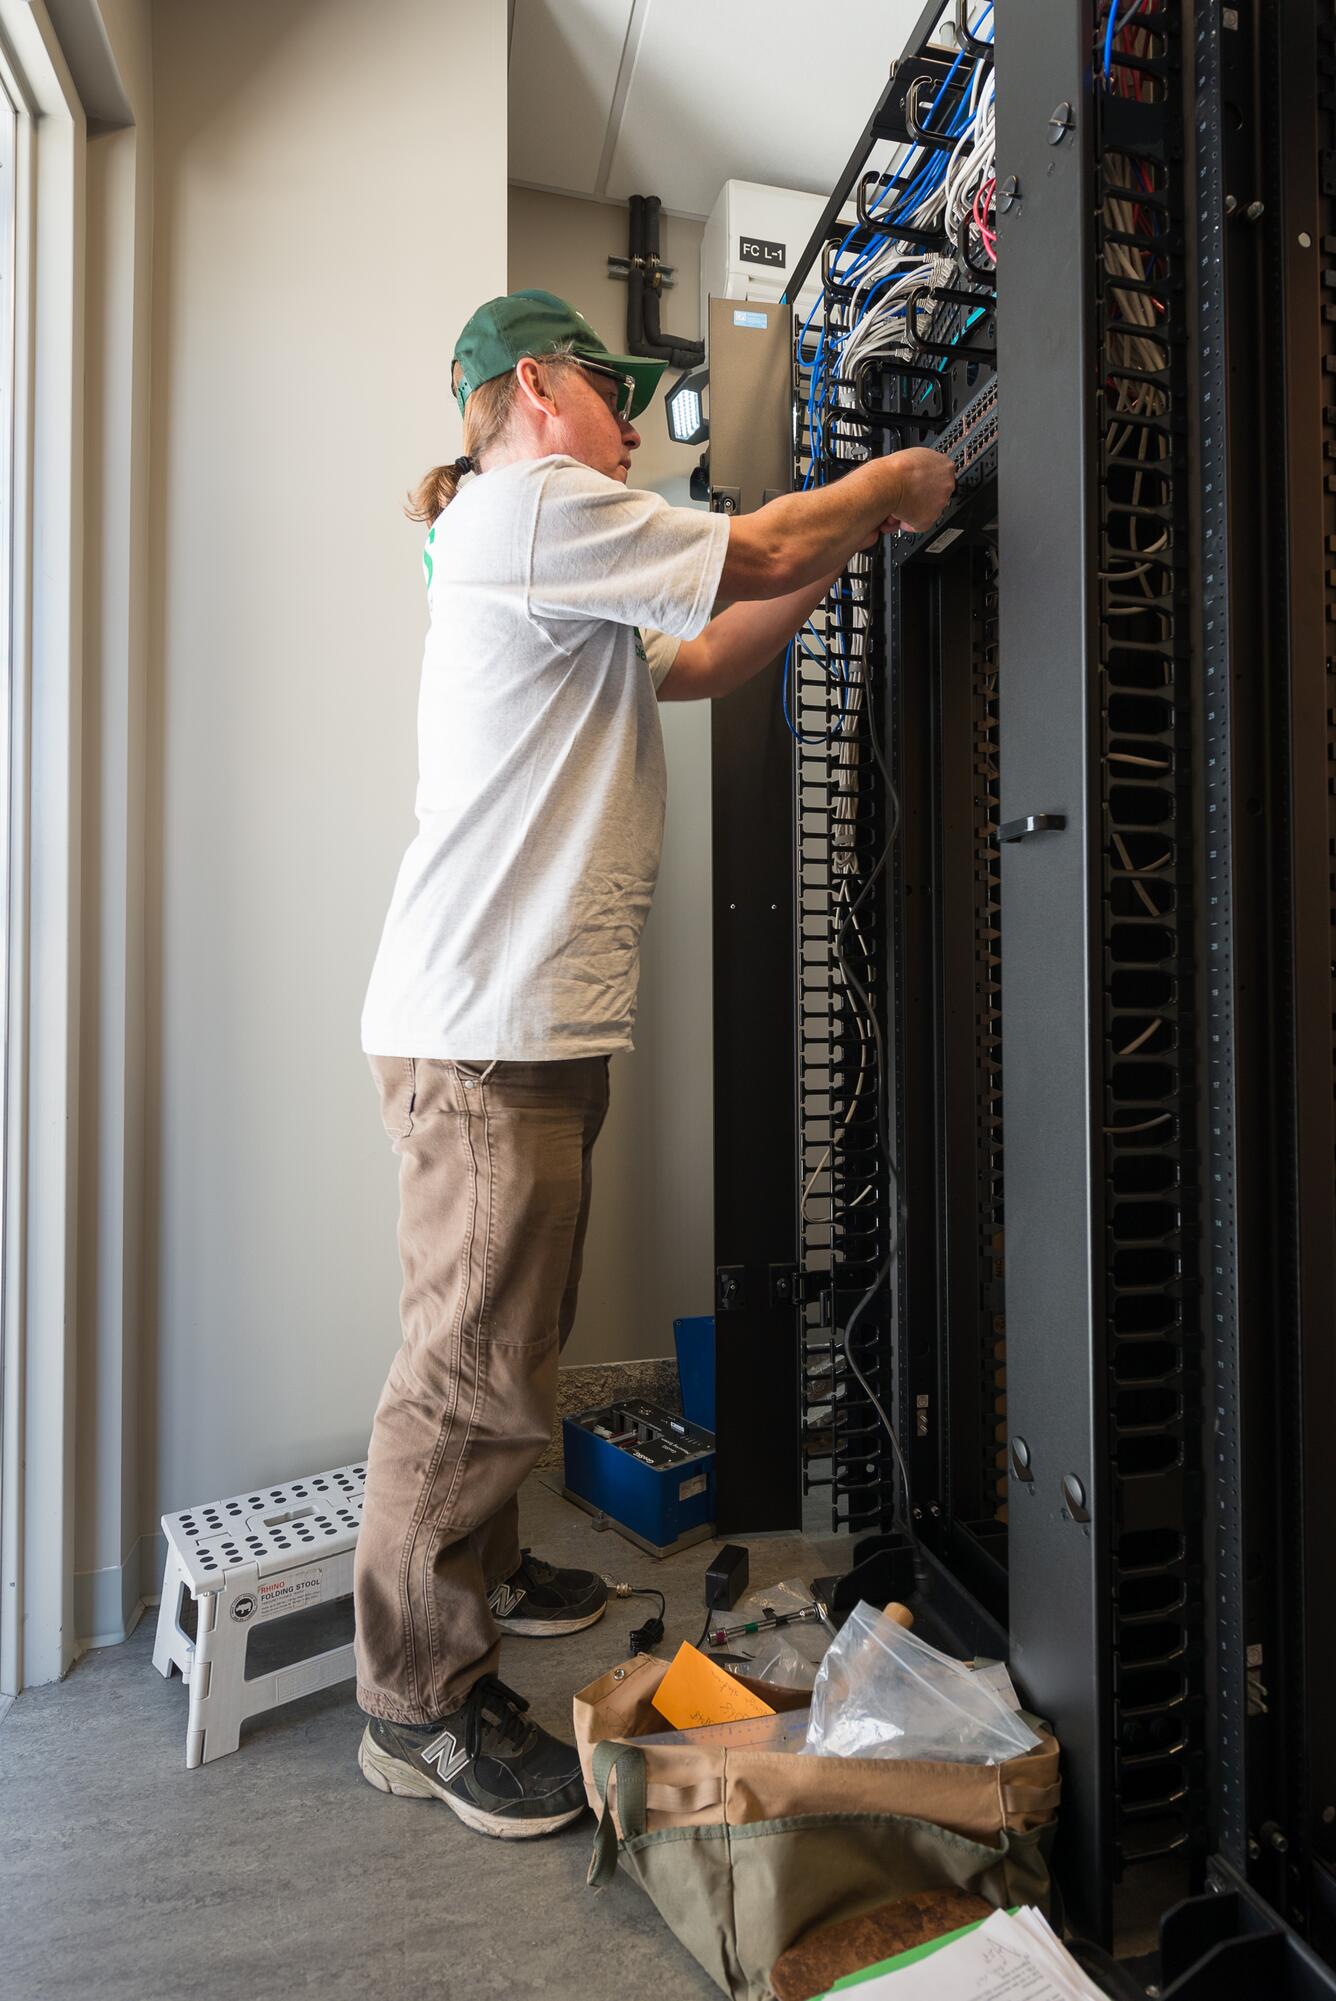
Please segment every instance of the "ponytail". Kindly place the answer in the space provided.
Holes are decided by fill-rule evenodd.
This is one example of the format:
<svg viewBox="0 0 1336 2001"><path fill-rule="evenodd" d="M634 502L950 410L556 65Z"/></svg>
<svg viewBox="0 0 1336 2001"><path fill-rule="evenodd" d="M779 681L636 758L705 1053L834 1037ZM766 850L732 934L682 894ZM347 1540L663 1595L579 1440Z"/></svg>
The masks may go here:
<svg viewBox="0 0 1336 2001"><path fill-rule="evenodd" d="M477 473L478 467L471 457L464 455L450 464L437 466L427 473L410 494L404 511L410 520L428 524L434 521L455 496L461 479L468 473Z"/></svg>

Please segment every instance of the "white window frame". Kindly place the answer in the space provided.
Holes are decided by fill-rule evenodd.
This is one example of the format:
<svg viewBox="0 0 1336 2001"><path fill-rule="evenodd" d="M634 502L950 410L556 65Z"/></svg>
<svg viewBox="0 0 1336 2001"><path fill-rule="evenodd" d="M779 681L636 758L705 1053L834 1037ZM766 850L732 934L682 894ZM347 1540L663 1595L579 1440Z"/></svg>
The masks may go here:
<svg viewBox="0 0 1336 2001"><path fill-rule="evenodd" d="M0 77L0 1163L4 1156L4 1136L8 1129L8 1006L12 773L13 640L14 496L14 361L17 204L15 176L18 154L18 110ZM17 1595L13 1547L5 1528L17 1518L16 1500L10 1489L20 1456L17 1397L10 1394L12 1369L5 1334L4 1280L9 1269L6 1203L0 1199L0 1703L16 1692L17 1672L9 1666L14 1643L6 1606Z"/></svg>
<svg viewBox="0 0 1336 2001"><path fill-rule="evenodd" d="M3 1122L0 1179L0 1699L62 1676L77 1654L73 1615L74 1419L78 1127L77 1056L81 687L84 115L42 0L0 0L0 80L16 109L11 523L9 544L11 667L6 768L5 874L0 889L7 898L5 984L2 998Z"/></svg>

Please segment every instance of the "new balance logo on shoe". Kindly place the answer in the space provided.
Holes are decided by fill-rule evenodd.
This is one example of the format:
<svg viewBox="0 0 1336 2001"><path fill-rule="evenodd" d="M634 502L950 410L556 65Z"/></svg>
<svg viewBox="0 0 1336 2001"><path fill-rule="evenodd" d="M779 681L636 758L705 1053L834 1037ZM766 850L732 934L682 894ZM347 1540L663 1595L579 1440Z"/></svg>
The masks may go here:
<svg viewBox="0 0 1336 2001"><path fill-rule="evenodd" d="M440 1736L422 1750L420 1755L425 1763L435 1764L441 1783L446 1783L469 1762L468 1755L452 1732L443 1731Z"/></svg>
<svg viewBox="0 0 1336 2001"><path fill-rule="evenodd" d="M497 1618L506 1618L520 1602L524 1594L521 1590L517 1590L509 1582L502 1582L496 1586L489 1596L488 1604Z"/></svg>

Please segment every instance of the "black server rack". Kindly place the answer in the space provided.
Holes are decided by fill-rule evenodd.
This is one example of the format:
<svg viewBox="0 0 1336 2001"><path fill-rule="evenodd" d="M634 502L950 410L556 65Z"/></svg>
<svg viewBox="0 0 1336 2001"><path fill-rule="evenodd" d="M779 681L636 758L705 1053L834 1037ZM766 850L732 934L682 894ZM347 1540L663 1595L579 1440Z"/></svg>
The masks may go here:
<svg viewBox="0 0 1336 2001"><path fill-rule="evenodd" d="M855 1560L919 1545L918 1577L944 1631L1004 1634L1017 1682L1063 1741L1065 1794L1056 1866L1074 1921L1108 1939L1132 1904L1188 1899L1165 1926L1163 1974L1174 1994L1327 1993L1336 1952L1336 1602L1325 1588L1336 1503L1336 1291L1333 922L1336 906L1336 12L1331 0L1007 0L985 39L980 6L927 7L788 286L820 270L821 299L794 331L794 479L828 481L867 455L925 442L953 454L959 497L937 532L894 536L851 568L766 690L765 791L792 824L788 946L770 958L767 1134L791 1145L788 1179L769 1171L742 1225L736 1176L721 1199L720 1298L764 1299L770 1373L786 1383L780 1432L745 1427L755 1348L733 1373L720 1317L720 1467L736 1526L796 1526L800 1486L809 1524L852 1533ZM934 233L894 220L909 175L947 147L986 70L996 93L996 175L981 208ZM902 335L829 378L869 306L858 262L890 234L923 253L926 276L904 308ZM755 853L755 800L715 845L732 901ZM735 1166L757 1098L716 1074L716 1104ZM716 800L758 753L724 718L716 748ZM746 1519L755 1477L766 1519Z"/></svg>

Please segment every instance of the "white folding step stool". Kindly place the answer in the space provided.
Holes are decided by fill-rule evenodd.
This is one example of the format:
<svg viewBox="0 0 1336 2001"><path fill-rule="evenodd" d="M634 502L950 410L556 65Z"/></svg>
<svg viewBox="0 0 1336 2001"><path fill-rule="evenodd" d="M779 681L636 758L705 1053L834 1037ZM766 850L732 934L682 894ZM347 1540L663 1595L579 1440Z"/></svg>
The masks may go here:
<svg viewBox="0 0 1336 2001"><path fill-rule="evenodd" d="M165 1678L177 1667L189 1688L186 1764L191 1769L236 1750L244 1719L353 1676L354 1646L349 1642L248 1680L244 1677L248 1637L254 1625L348 1595L352 1591L354 1552L362 1517L365 1465L341 1467L162 1517L168 1547L153 1662ZM181 1622L187 1595L196 1606L196 1631L193 1639Z"/></svg>

